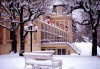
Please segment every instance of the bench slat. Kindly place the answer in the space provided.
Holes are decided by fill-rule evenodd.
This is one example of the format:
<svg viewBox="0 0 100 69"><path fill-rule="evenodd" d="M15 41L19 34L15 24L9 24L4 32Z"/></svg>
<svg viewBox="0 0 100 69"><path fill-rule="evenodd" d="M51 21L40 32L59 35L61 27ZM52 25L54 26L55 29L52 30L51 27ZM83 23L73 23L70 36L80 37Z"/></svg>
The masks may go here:
<svg viewBox="0 0 100 69"><path fill-rule="evenodd" d="M28 65L32 65L33 66L37 64L37 65L41 66L45 66L55 68L60 67L58 68L62 69L62 61L60 60L55 60L53 59L53 55L52 54L47 52L46 54L46 52L42 52L38 51L39 52L26 53L23 54L25 59L25 67Z"/></svg>

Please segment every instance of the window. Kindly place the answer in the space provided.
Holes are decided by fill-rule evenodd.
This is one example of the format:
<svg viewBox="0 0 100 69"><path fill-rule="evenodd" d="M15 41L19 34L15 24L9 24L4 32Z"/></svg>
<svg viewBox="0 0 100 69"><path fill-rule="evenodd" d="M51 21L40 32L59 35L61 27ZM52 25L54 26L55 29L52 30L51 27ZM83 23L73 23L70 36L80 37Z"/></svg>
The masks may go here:
<svg viewBox="0 0 100 69"><path fill-rule="evenodd" d="M45 51L45 49L41 49L41 51Z"/></svg>
<svg viewBox="0 0 100 69"><path fill-rule="evenodd" d="M57 35L55 38L55 42L57 42Z"/></svg>
<svg viewBox="0 0 100 69"><path fill-rule="evenodd" d="M10 31L6 30L6 43L10 44ZM16 36L15 37L16 39Z"/></svg>
<svg viewBox="0 0 100 69"><path fill-rule="evenodd" d="M59 30L57 30L57 34L59 35Z"/></svg>
<svg viewBox="0 0 100 69"><path fill-rule="evenodd" d="M57 34L57 29L55 29L55 34Z"/></svg>
<svg viewBox="0 0 100 69"><path fill-rule="evenodd" d="M45 23L45 29L47 32L47 25Z"/></svg>
<svg viewBox="0 0 100 69"><path fill-rule="evenodd" d="M47 33L45 33L45 39L47 39Z"/></svg>
<svg viewBox="0 0 100 69"><path fill-rule="evenodd" d="M62 35L62 31L60 29L60 35Z"/></svg>
<svg viewBox="0 0 100 69"><path fill-rule="evenodd" d="M58 55L66 55L66 49L58 49Z"/></svg>
<svg viewBox="0 0 100 69"><path fill-rule="evenodd" d="M34 32L34 40L37 40L37 32Z"/></svg>
<svg viewBox="0 0 100 69"><path fill-rule="evenodd" d="M45 39L45 33L43 32L41 32L41 39Z"/></svg>
<svg viewBox="0 0 100 69"><path fill-rule="evenodd" d="M53 33L55 33L55 28L53 26Z"/></svg>
<svg viewBox="0 0 100 69"><path fill-rule="evenodd" d="M53 42L53 35L51 35L51 42Z"/></svg>
<svg viewBox="0 0 100 69"><path fill-rule="evenodd" d="M48 39L50 39L50 34L48 34Z"/></svg>
<svg viewBox="0 0 100 69"><path fill-rule="evenodd" d="M53 34L53 27L51 27L51 31Z"/></svg>
<svg viewBox="0 0 100 69"><path fill-rule="evenodd" d="M55 36L53 34L53 42L55 42Z"/></svg>
<svg viewBox="0 0 100 69"><path fill-rule="evenodd" d="M70 55L70 51L68 51L68 55Z"/></svg>
<svg viewBox="0 0 100 69"><path fill-rule="evenodd" d="M45 24L43 23L41 23L41 29L45 30Z"/></svg>
<svg viewBox="0 0 100 69"><path fill-rule="evenodd" d="M61 49L58 49L58 55L61 55Z"/></svg>
<svg viewBox="0 0 100 69"><path fill-rule="evenodd" d="M50 28L50 32L52 32L52 28L50 26L49 30Z"/></svg>
<svg viewBox="0 0 100 69"><path fill-rule="evenodd" d="M48 26L48 30L50 33L50 26Z"/></svg>
<svg viewBox="0 0 100 69"><path fill-rule="evenodd" d="M49 25L46 25L47 29L48 32L49 30Z"/></svg>
<svg viewBox="0 0 100 69"><path fill-rule="evenodd" d="M62 55L66 55L66 49L62 49Z"/></svg>
<svg viewBox="0 0 100 69"><path fill-rule="evenodd" d="M0 44L3 44L3 29L4 28L0 27Z"/></svg>
<svg viewBox="0 0 100 69"><path fill-rule="evenodd" d="M54 50L54 56L56 53L56 49L51 49Z"/></svg>

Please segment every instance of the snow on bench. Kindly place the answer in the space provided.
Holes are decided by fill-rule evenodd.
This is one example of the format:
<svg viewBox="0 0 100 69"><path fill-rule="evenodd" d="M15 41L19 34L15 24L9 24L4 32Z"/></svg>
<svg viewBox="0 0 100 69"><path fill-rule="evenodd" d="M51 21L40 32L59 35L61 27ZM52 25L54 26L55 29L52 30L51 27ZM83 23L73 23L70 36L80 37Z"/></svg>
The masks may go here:
<svg viewBox="0 0 100 69"><path fill-rule="evenodd" d="M25 69L27 65L31 65L33 68L33 69L38 67L36 67L37 65L40 69L44 67L49 67L47 68L52 67L52 69L57 68L62 69L62 61L61 60L57 60L53 58L52 54L46 53L48 54L44 53L41 53L37 52L39 53L35 53L31 52L33 53L24 53L25 61Z"/></svg>
<svg viewBox="0 0 100 69"><path fill-rule="evenodd" d="M36 53L47 54L51 54L53 57L54 52L56 51L53 50L48 50L44 51L34 51L31 53Z"/></svg>

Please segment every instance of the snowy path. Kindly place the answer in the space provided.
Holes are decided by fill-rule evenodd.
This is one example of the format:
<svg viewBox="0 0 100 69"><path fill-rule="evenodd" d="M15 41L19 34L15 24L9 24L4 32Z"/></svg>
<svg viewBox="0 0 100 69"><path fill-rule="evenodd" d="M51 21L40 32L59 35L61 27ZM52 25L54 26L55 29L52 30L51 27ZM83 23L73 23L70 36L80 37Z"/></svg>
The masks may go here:
<svg viewBox="0 0 100 69"><path fill-rule="evenodd" d="M56 55L54 57L55 59L59 59L63 61L63 68L61 69L100 69L100 58L88 56L84 56L72 55L69 56L65 55L67 56L62 55L64 56ZM24 64L25 66L24 62L24 58L22 57L17 56L19 55L12 54L14 55L11 54L9 55L1 55L0 58L0 69L24 69ZM29 69L28 67L27 69Z"/></svg>

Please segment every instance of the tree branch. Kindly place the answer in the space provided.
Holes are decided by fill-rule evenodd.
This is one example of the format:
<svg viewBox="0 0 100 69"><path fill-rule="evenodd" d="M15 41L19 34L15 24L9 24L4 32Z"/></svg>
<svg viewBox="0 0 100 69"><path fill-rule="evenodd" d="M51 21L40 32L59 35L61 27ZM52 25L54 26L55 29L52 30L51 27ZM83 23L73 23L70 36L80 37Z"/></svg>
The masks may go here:
<svg viewBox="0 0 100 69"><path fill-rule="evenodd" d="M11 18L11 16L10 13L3 4L1 1L1 5L8 14Z"/></svg>
<svg viewBox="0 0 100 69"><path fill-rule="evenodd" d="M34 8L30 7L30 5L28 6L28 10L30 14L28 18L22 22L24 23L30 20L32 20L32 21L37 18L41 15L43 14L43 11L42 13L40 9L41 5L41 3L38 7ZM33 3L35 4L42 2L41 1L37 2ZM33 17L34 15L34 19ZM36 9L37 8L39 9ZM33 12L33 10L34 10L34 11Z"/></svg>
<svg viewBox="0 0 100 69"><path fill-rule="evenodd" d="M96 27L98 27L100 22L100 9L98 12L98 15Z"/></svg>
<svg viewBox="0 0 100 69"><path fill-rule="evenodd" d="M71 12L76 9L82 9L86 12L88 13L90 11L90 9L87 4L85 1L85 3L82 1L78 2L77 3L78 6L71 7ZM87 10L88 8L89 10Z"/></svg>
<svg viewBox="0 0 100 69"><path fill-rule="evenodd" d="M0 26L7 29L11 31L12 30L8 27L4 25L0 24Z"/></svg>
<svg viewBox="0 0 100 69"><path fill-rule="evenodd" d="M20 24L19 22L18 25L16 27L15 31L17 31Z"/></svg>
<svg viewBox="0 0 100 69"><path fill-rule="evenodd" d="M90 21L91 20L83 20L83 22L82 23L75 21L72 22L77 23L81 25L87 25L91 24ZM87 23L86 24L86 22L87 22Z"/></svg>
<svg viewBox="0 0 100 69"><path fill-rule="evenodd" d="M25 38L28 33L28 31L26 31L23 36L24 40Z"/></svg>
<svg viewBox="0 0 100 69"><path fill-rule="evenodd" d="M28 10L30 14L28 18L29 19L24 20L23 23L24 23L30 20L31 16L33 15L29 7L28 6Z"/></svg>

